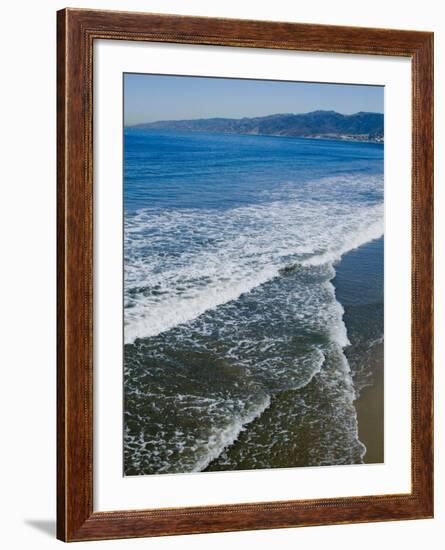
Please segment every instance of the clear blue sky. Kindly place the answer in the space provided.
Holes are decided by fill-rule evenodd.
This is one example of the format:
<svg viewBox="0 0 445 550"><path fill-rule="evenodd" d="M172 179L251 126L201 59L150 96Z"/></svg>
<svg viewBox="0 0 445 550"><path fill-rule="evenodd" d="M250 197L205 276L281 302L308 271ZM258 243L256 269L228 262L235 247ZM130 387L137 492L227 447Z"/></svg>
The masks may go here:
<svg viewBox="0 0 445 550"><path fill-rule="evenodd" d="M334 110L346 115L360 111L383 112L383 102L384 88L380 86L371 86L339 84L329 84L238 79L176 76L133 74L124 74L124 121L126 125L163 120L170 120L221 117L237 118L259 116L280 113L302 113L318 110Z"/></svg>

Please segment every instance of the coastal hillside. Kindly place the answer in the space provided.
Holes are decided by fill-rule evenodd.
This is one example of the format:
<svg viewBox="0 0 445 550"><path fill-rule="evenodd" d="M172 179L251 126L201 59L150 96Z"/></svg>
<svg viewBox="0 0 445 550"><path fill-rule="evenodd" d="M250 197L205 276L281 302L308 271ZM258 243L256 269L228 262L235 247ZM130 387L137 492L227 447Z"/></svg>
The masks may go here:
<svg viewBox="0 0 445 550"><path fill-rule="evenodd" d="M229 118L214 118L187 120L170 120L139 124L132 127L144 129L180 130L184 131L279 136L286 136L312 138L383 142L384 134L384 117L382 113L360 112L350 115L344 115L334 111L326 111L319 110L303 114L277 114L260 117L235 119Z"/></svg>

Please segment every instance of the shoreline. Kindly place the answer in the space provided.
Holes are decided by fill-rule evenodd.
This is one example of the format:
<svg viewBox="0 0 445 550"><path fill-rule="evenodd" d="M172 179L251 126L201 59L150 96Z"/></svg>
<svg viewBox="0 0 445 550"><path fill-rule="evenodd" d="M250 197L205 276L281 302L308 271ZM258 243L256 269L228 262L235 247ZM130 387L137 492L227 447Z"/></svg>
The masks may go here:
<svg viewBox="0 0 445 550"><path fill-rule="evenodd" d="M272 134L265 134L241 132L218 132L197 130L175 129L159 128L161 129L150 128L146 128L135 126L129 126L124 128L124 130L134 130L154 132L166 132L179 133L196 134L219 135L229 136L233 135L237 136L241 136L277 138L298 139L322 141L329 141L354 143L380 144L384 145L384 139L375 140L355 138L351 136L346 137L342 137L342 135L335 136L319 135L306 136L296 135Z"/></svg>
<svg viewBox="0 0 445 550"><path fill-rule="evenodd" d="M383 237L374 241L369 242L345 254L335 268L336 274L333 283L336 290L336 298L345 311L343 318L351 345L344 348L344 353L350 365L352 375L357 396L354 402L357 418L358 438L366 446L366 452L363 458L365 464L384 463L384 344L383 339L371 345L366 330L363 326L367 324L367 300L361 297L367 293L367 288L376 285L375 266L382 260L380 246L383 251Z"/></svg>
<svg viewBox="0 0 445 550"><path fill-rule="evenodd" d="M357 414L358 432L360 441L364 444L367 450L363 460L365 464L384 463L384 405L383 401L384 395L384 364L383 356L381 361L376 361L376 366L373 375L373 383L362 390L355 402L355 406Z"/></svg>

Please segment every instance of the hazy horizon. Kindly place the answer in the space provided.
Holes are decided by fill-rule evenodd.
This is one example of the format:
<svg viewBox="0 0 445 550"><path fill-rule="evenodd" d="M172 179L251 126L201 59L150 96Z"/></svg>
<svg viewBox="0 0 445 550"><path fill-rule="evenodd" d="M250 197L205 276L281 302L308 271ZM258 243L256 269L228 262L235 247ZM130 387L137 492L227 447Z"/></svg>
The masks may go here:
<svg viewBox="0 0 445 550"><path fill-rule="evenodd" d="M155 75L124 73L124 126L130 126L153 122L172 120L191 120L215 118L230 118L235 119L252 118L282 114L303 114L315 111L335 111L346 116L360 112L383 113L384 95L384 87L367 85L319 83L223 78L216 77Z"/></svg>

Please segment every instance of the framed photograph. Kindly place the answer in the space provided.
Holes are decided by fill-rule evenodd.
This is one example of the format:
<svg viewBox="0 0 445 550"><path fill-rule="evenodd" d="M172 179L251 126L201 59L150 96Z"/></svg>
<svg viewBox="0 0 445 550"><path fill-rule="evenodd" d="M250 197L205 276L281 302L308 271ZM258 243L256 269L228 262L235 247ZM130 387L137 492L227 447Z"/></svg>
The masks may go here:
<svg viewBox="0 0 445 550"><path fill-rule="evenodd" d="M425 32L67 9L58 12L58 539L74 541L425 518L433 517L432 365L433 229L433 34Z"/></svg>

